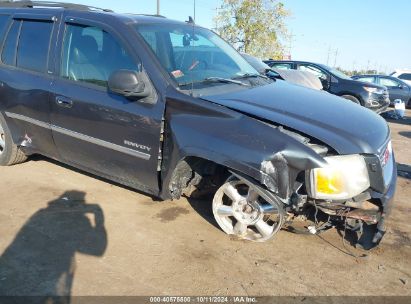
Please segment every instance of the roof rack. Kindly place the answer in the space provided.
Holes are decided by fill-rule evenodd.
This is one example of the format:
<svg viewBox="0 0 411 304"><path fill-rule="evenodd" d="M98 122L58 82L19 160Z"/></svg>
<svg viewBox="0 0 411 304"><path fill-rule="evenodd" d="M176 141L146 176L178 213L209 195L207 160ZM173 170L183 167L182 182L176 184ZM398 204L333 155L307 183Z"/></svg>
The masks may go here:
<svg viewBox="0 0 411 304"><path fill-rule="evenodd" d="M113 12L112 10L79 4L67 3L62 2L42 1L0 1L0 7L21 8L29 8L42 7L61 8L78 10L87 11L96 11Z"/></svg>

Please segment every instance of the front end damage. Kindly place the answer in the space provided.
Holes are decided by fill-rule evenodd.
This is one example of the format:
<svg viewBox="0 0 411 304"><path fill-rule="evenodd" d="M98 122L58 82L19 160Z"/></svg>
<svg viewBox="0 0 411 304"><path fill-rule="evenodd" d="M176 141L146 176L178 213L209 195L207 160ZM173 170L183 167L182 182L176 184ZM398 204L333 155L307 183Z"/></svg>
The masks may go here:
<svg viewBox="0 0 411 304"><path fill-rule="evenodd" d="M394 155L391 147L391 143L387 142L381 148L378 154L372 155L358 155L363 161L368 181L366 188L352 196L339 198L328 197L320 197L313 194L312 183L310 179L310 173L314 169L302 170L305 159L298 159L298 155L290 155L288 151L276 153L268 160L263 161L261 165L261 182L272 192L279 196L283 202L288 216L287 225L292 226L296 219L305 219L315 223L305 227L307 233L316 234L333 227L341 231L348 231L351 236L351 243L357 247L368 250L378 245L385 233L385 220L389 214L395 191L397 174ZM292 135L326 160L338 156L332 149L321 144L314 144L307 138L298 134ZM294 132L287 131L289 135ZM361 183L356 181L354 177L354 183ZM287 229L294 232L294 229Z"/></svg>

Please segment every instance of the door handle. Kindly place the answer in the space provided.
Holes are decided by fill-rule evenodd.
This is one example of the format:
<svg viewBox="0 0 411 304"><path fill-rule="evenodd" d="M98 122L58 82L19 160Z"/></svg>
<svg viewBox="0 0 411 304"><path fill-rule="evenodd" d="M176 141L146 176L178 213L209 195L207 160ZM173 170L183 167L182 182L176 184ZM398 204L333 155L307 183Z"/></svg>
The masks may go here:
<svg viewBox="0 0 411 304"><path fill-rule="evenodd" d="M69 98L61 96L57 96L56 99L57 106L58 105L62 107L69 108L71 108L73 105L73 101Z"/></svg>

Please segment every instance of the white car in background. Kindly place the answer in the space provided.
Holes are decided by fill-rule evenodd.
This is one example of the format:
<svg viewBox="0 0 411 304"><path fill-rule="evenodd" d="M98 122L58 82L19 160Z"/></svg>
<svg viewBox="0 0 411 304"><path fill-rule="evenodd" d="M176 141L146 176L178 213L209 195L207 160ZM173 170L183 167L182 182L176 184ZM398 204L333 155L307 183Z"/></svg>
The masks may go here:
<svg viewBox="0 0 411 304"><path fill-rule="evenodd" d="M410 84L411 86L411 70L395 70L394 72L389 75L400 79L408 84Z"/></svg>

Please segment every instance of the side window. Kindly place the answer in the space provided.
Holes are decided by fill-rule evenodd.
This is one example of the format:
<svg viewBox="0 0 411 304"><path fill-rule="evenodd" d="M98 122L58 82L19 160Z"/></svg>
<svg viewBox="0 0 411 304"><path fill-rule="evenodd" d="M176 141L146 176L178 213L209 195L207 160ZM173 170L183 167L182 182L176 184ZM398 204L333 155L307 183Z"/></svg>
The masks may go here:
<svg viewBox="0 0 411 304"><path fill-rule="evenodd" d="M39 72L46 72L47 66L47 62L53 24L52 22L34 21L23 21L21 28L17 53L17 66L29 70Z"/></svg>
<svg viewBox="0 0 411 304"><path fill-rule="evenodd" d="M401 84L400 83L392 79L386 78L380 78L380 83L382 86L391 87L397 87Z"/></svg>
<svg viewBox="0 0 411 304"><path fill-rule="evenodd" d="M292 69L292 65L287 63L275 63L270 66L273 68L284 70L287 70Z"/></svg>
<svg viewBox="0 0 411 304"><path fill-rule="evenodd" d="M65 33L62 59L60 72L60 76L64 78L79 82L84 82L106 87L110 75L115 71L123 69L132 70L138 70L138 66L134 63L132 59L122 46L117 42L111 34L99 28L86 26L67 24Z"/></svg>
<svg viewBox="0 0 411 304"><path fill-rule="evenodd" d="M298 66L298 70L309 72L313 74L322 80L327 80L328 76L327 74L318 68L314 66L306 64L301 64Z"/></svg>
<svg viewBox="0 0 411 304"><path fill-rule="evenodd" d="M411 73L405 73L403 74L402 74L397 78L409 81L411 81Z"/></svg>
<svg viewBox="0 0 411 304"><path fill-rule="evenodd" d="M16 56L17 42L18 36L20 29L21 21L14 21L7 35L4 45L1 57L1 59L4 64L14 66L16 63Z"/></svg>
<svg viewBox="0 0 411 304"><path fill-rule="evenodd" d="M354 80L363 81L361 82L375 83L375 77L359 77L361 78L357 78Z"/></svg>

